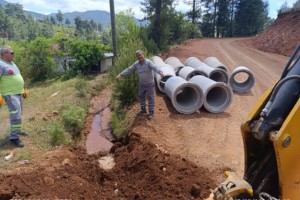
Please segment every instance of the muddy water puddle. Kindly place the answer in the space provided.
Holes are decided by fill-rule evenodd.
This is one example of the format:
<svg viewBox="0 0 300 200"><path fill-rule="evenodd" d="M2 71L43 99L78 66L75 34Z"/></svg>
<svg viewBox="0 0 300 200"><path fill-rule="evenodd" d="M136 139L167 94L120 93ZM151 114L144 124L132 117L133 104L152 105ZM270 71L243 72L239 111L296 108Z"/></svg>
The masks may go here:
<svg viewBox="0 0 300 200"><path fill-rule="evenodd" d="M112 134L111 133L110 125L111 113L109 108L108 107L98 114L95 115L90 132L87 137L86 144L86 149L88 154L92 154L100 152L109 152L114 143L110 142L113 138Z"/></svg>

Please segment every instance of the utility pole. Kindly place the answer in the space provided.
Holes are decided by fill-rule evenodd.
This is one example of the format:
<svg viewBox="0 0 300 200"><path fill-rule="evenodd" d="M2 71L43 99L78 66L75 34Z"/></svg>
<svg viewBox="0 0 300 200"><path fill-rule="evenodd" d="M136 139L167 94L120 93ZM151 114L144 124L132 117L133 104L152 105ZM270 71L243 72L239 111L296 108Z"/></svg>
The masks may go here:
<svg viewBox="0 0 300 200"><path fill-rule="evenodd" d="M117 47L116 34L115 19L114 1L115 0L110 0L110 8L111 20L112 36L113 47L114 57L117 57L118 53L117 55Z"/></svg>

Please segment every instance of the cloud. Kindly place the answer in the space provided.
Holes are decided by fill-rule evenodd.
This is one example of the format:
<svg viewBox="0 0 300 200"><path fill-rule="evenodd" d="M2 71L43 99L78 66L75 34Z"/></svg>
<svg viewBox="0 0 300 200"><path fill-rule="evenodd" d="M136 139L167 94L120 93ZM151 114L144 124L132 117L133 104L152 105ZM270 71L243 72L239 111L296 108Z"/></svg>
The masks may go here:
<svg viewBox="0 0 300 200"><path fill-rule="evenodd" d="M81 12L89 10L99 10L110 11L110 7L109 0L50 0L52 1L46 0L23 0L21 4L19 0L7 0L7 2L14 3L18 3L22 5L25 10L33 11L44 14L55 13L60 9L63 13L77 11ZM115 8L116 13L132 8L133 12L138 16L143 16L143 14L140 10L141 5L139 0L114 0Z"/></svg>
<svg viewBox="0 0 300 200"><path fill-rule="evenodd" d="M21 4L25 10L33 11L35 12L44 14L57 13L58 10L61 10L63 13L68 12L78 11L83 12L89 10L101 10L105 11L110 12L110 3L109 5L110 0L23 0L20 2L20 0L5 0L8 2L13 3L17 3ZM131 8L137 18L143 18L144 14L141 10L141 4L142 0L114 0L115 13L119 13L121 11L127 10ZM269 16L273 18L277 17L277 12L285 1L286 0L269 0ZM185 12L190 8L180 0L176 6L176 10L180 11ZM292 6L296 0L290 0L286 2L288 2L288 6Z"/></svg>

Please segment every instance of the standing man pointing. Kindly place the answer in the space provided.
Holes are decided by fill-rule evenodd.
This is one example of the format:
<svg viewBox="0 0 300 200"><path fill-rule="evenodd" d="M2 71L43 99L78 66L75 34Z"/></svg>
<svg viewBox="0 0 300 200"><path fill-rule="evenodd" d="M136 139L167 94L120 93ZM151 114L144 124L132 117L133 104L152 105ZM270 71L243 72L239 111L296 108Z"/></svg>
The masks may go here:
<svg viewBox="0 0 300 200"><path fill-rule="evenodd" d="M154 76L153 71L159 74L163 77L164 76L163 72L154 65L153 62L146 58L144 58L144 56L140 50L137 50L135 53L137 60L137 61L123 71L118 75L116 77L117 81L118 80L122 77L135 71L137 72L139 78L138 91L138 98L141 110L136 114L140 115L145 114L147 113L146 108L146 94L148 98L148 106L149 114L148 119L150 120L154 117L155 97L155 89Z"/></svg>

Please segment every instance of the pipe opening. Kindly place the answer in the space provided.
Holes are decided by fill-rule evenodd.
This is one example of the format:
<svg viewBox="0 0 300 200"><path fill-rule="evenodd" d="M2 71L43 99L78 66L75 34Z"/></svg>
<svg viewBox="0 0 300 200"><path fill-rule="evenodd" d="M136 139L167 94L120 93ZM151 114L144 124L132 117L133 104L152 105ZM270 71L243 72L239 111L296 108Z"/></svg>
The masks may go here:
<svg viewBox="0 0 300 200"><path fill-rule="evenodd" d="M248 74L244 72L241 72L237 74L232 78L235 80L232 80L236 83L234 84L238 86L236 87L242 87L246 84L247 86L251 80L250 81L250 77L249 74Z"/></svg>
<svg viewBox="0 0 300 200"><path fill-rule="evenodd" d="M164 78L163 76L159 82L160 87L163 89L164 89L165 84L167 80L171 77L173 76L164 76Z"/></svg>
<svg viewBox="0 0 300 200"><path fill-rule="evenodd" d="M216 86L218 87L214 87L209 90L208 91L206 95L206 100L204 104L205 109L210 112L215 113L219 113L224 111L231 103L232 99L232 95L229 88L220 86L222 87Z"/></svg>
<svg viewBox="0 0 300 200"><path fill-rule="evenodd" d="M227 93L224 89L224 88L219 87L215 87L208 91L206 98L207 102L210 106L216 107L220 107L225 103L227 98L228 98L228 94Z"/></svg>
<svg viewBox="0 0 300 200"><path fill-rule="evenodd" d="M187 76L187 80L189 80L193 77L199 75L206 76L203 72L196 70L194 71Z"/></svg>
<svg viewBox="0 0 300 200"><path fill-rule="evenodd" d="M229 84L231 87L233 91L242 93L244 92L248 92L253 86L255 82L255 79L253 73L247 68L243 66L242 66L235 68L232 74L229 78Z"/></svg>
<svg viewBox="0 0 300 200"><path fill-rule="evenodd" d="M199 93L195 88L191 87L183 87L185 88L181 88L178 90L176 92L175 98L177 105L183 108L188 107L194 107L194 106L199 100Z"/></svg>
<svg viewBox="0 0 300 200"><path fill-rule="evenodd" d="M218 71L213 71L209 76L209 78L217 82L229 83L228 82L228 76L226 72L222 70L222 71L220 70Z"/></svg>

